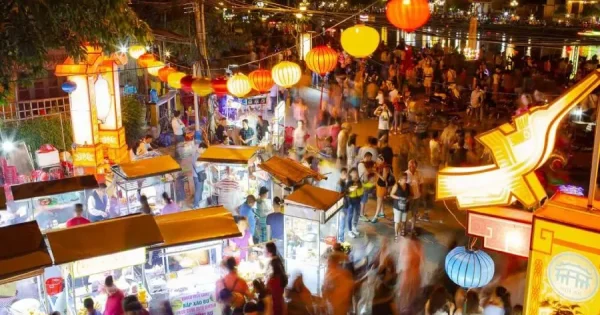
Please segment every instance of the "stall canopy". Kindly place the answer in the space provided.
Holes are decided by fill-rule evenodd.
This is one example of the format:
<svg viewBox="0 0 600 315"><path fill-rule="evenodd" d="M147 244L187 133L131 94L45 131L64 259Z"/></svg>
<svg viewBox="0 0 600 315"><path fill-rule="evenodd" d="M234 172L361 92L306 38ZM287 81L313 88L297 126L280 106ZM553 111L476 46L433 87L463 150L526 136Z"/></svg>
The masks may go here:
<svg viewBox="0 0 600 315"><path fill-rule="evenodd" d="M85 176L80 176L48 181L27 183L25 184L11 186L11 191L15 201L36 197L46 196L83 190L88 189L96 189L99 185L94 175L87 175Z"/></svg>
<svg viewBox="0 0 600 315"><path fill-rule="evenodd" d="M112 166L112 171L121 177L126 180L134 180L154 176L158 176L175 172L181 171L181 167L170 155L163 155L157 157L139 160L132 162Z"/></svg>
<svg viewBox="0 0 600 315"><path fill-rule="evenodd" d="M56 265L72 262L79 260L111 254L133 249L155 245L163 242L162 236L153 216L147 215L132 215L55 231L48 232L46 235Z"/></svg>
<svg viewBox="0 0 600 315"><path fill-rule="evenodd" d="M336 214L343 205L343 194L338 192L333 191L306 184L296 189L295 189L293 193L287 196L284 201L285 209L285 215L308 219L318 221L324 223Z"/></svg>
<svg viewBox="0 0 600 315"><path fill-rule="evenodd" d="M168 247L228 238L242 236L230 211L221 206L199 209L154 217L157 223L164 240L160 247Z"/></svg>
<svg viewBox="0 0 600 315"><path fill-rule="evenodd" d="M42 273L44 268L52 265L52 260L41 232L36 221L33 221L0 228L0 241L2 245L0 247L0 284L7 283L37 275Z"/></svg>
<svg viewBox="0 0 600 315"><path fill-rule="evenodd" d="M237 146L228 146L219 145L208 147L198 159L198 161L207 162L230 164L247 164L250 159L254 157L260 148L261 147Z"/></svg>
<svg viewBox="0 0 600 315"><path fill-rule="evenodd" d="M308 178L312 178L318 181L319 180L326 179L326 177L294 160L287 158L275 156L258 166L271 175L278 181L287 186L293 186Z"/></svg>

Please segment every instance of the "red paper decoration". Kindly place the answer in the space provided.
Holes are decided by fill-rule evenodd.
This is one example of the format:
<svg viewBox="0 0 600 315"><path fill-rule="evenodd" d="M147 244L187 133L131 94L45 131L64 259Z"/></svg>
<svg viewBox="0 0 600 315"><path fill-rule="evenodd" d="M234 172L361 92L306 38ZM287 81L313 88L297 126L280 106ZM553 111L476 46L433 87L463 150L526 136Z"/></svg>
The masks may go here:
<svg viewBox="0 0 600 315"><path fill-rule="evenodd" d="M324 75L329 72L335 69L337 64L338 58L337 52L333 49L326 46L319 46L310 50L306 56L305 59L307 67L312 71L317 73L320 75Z"/></svg>
<svg viewBox="0 0 600 315"><path fill-rule="evenodd" d="M251 87L255 90L262 93L263 92L269 91L274 84L273 78L272 78L270 70L259 69L252 72L248 76L250 81Z"/></svg>
<svg viewBox="0 0 600 315"><path fill-rule="evenodd" d="M407 32L412 32L426 24L430 16L429 4L427 0L392 0L387 3L386 10L386 15L390 23L399 28Z"/></svg>
<svg viewBox="0 0 600 315"><path fill-rule="evenodd" d="M192 75L187 75L183 77L182 77L180 81L181 86L181 90L185 91L186 92L191 92L192 90L192 85L194 78Z"/></svg>
<svg viewBox="0 0 600 315"><path fill-rule="evenodd" d="M151 53L147 53L142 55L138 58L138 64L142 67L146 68L152 62L156 61L156 60L155 56Z"/></svg>
<svg viewBox="0 0 600 315"><path fill-rule="evenodd" d="M227 79L222 77L212 79L211 84L215 94L219 96L227 94L228 91L227 86Z"/></svg>

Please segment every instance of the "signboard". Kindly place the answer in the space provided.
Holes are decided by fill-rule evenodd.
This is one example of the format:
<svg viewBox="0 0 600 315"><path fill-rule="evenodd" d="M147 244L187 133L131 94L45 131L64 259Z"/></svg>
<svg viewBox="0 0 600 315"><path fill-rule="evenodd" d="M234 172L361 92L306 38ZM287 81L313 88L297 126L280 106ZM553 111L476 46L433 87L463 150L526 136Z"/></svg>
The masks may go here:
<svg viewBox="0 0 600 315"><path fill-rule="evenodd" d="M197 293L186 295L178 296L175 298L170 299L171 306L175 315L193 314L194 315L214 315L215 313L217 304L214 298L213 293L209 292L205 292L201 293Z"/></svg>
<svg viewBox="0 0 600 315"><path fill-rule="evenodd" d="M531 224L521 223L505 219L488 216L469 212L468 217L468 229L467 233L472 236L482 237L484 240L484 248L525 257L529 256L531 229Z"/></svg>
<svg viewBox="0 0 600 315"><path fill-rule="evenodd" d="M108 271L120 269L125 267L144 264L146 256L144 247L113 254L86 259L74 262L73 265L73 274L75 278L92 275Z"/></svg>

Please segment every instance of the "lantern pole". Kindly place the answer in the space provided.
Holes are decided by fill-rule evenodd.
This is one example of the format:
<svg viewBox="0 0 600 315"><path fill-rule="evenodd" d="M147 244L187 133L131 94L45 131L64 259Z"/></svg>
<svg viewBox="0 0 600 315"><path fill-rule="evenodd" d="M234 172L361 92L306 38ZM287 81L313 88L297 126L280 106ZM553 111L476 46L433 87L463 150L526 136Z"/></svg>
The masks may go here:
<svg viewBox="0 0 600 315"><path fill-rule="evenodd" d="M593 203L595 198L596 186L598 176L598 172L600 149L599 147L600 143L600 115L597 115L596 122L594 142L592 161L590 179L588 193L588 200L587 207L590 212L593 208Z"/></svg>

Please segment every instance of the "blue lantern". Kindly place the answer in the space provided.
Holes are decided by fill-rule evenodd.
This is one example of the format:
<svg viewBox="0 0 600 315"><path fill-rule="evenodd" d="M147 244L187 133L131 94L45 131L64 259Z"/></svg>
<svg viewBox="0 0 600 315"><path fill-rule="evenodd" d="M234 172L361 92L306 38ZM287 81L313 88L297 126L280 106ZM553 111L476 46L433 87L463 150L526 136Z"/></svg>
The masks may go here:
<svg viewBox="0 0 600 315"><path fill-rule="evenodd" d="M65 81L61 86L62 90L65 92L70 94L71 93L76 90L77 86L75 82L69 81Z"/></svg>
<svg viewBox="0 0 600 315"><path fill-rule="evenodd" d="M463 247L457 247L448 253L445 260L445 270L451 280L462 288L478 288L486 285L493 279L495 267L492 258L485 252L478 250L470 250Z"/></svg>

